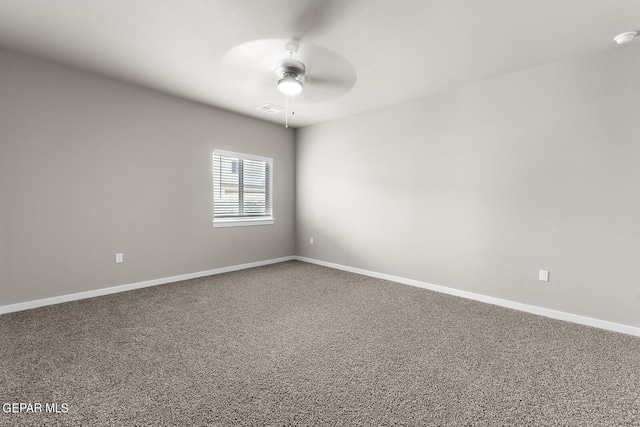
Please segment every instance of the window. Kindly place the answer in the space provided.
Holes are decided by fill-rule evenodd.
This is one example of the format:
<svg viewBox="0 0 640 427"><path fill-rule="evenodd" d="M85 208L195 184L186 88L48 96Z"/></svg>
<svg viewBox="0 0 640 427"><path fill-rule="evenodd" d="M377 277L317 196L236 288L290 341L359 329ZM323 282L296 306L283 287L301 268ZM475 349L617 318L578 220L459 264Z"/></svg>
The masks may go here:
<svg viewBox="0 0 640 427"><path fill-rule="evenodd" d="M214 216L213 223L214 227L274 224L272 213L272 169L273 159L219 150L215 150L213 154L213 206Z"/></svg>

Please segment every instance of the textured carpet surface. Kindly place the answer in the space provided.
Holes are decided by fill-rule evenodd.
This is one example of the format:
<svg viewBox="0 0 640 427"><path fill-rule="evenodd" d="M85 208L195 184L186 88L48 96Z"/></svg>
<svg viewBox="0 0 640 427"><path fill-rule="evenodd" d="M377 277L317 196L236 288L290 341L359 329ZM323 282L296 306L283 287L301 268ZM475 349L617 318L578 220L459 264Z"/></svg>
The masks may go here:
<svg viewBox="0 0 640 427"><path fill-rule="evenodd" d="M287 425L439 426L484 425L640 426L640 338L540 317L391 282L294 261L47 307L0 316L0 405L0 425L164 425L168 426ZM42 403L42 410L13 413L8 403Z"/></svg>

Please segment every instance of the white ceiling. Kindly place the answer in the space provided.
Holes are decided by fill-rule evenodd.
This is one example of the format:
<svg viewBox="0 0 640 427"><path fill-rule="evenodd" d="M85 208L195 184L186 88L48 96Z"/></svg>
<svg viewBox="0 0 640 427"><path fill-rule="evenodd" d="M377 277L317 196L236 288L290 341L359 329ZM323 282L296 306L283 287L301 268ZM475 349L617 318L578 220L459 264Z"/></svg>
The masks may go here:
<svg viewBox="0 0 640 427"><path fill-rule="evenodd" d="M266 102L284 106L284 97L274 90L272 96L250 96L227 81L220 70L221 59L233 47L249 41L270 38L289 39L301 36L301 47L306 42L327 49L347 60L356 72L357 81L351 90L342 96L323 102L296 103L290 126L301 127L396 103L566 58L619 48L612 40L617 33L640 29L640 0L183 0L1 0L0 5L0 47L26 53L265 120L284 123L284 113L269 115L255 109Z"/></svg>

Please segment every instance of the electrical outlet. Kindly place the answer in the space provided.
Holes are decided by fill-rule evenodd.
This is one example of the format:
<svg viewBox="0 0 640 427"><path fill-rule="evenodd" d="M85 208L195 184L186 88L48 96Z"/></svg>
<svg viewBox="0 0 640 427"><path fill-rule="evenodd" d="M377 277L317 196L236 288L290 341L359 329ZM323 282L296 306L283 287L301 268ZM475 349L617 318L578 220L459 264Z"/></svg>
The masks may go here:
<svg viewBox="0 0 640 427"><path fill-rule="evenodd" d="M549 280L549 271L543 270L539 270L539 280L541 281L548 282Z"/></svg>
<svg viewBox="0 0 640 427"><path fill-rule="evenodd" d="M314 238L312 237L310 237L310 244L314 244Z"/></svg>
<svg viewBox="0 0 640 427"><path fill-rule="evenodd" d="M115 262L118 263L122 263L123 261L123 254L121 253L117 253L115 256Z"/></svg>

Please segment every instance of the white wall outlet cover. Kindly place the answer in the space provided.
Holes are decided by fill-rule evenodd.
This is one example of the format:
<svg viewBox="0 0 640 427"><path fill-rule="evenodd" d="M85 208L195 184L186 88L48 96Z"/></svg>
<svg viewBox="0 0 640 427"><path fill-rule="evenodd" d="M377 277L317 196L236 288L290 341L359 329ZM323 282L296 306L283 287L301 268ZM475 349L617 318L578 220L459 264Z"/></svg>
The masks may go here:
<svg viewBox="0 0 640 427"><path fill-rule="evenodd" d="M117 254L116 254L115 258L115 262L118 263L122 263L123 261L123 254L121 253Z"/></svg>
<svg viewBox="0 0 640 427"><path fill-rule="evenodd" d="M314 244L314 238L312 237L310 237L310 244Z"/></svg>
<svg viewBox="0 0 640 427"><path fill-rule="evenodd" d="M539 270L539 280L542 281L548 282L549 280L549 271L543 270Z"/></svg>

